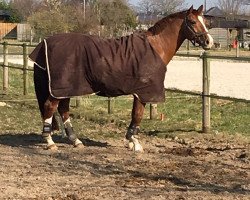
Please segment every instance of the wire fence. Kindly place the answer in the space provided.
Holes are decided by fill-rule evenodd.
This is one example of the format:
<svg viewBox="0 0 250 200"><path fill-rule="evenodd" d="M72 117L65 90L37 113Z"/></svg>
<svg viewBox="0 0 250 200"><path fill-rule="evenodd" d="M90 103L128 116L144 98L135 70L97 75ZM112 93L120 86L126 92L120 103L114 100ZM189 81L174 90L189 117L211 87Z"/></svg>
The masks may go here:
<svg viewBox="0 0 250 200"><path fill-rule="evenodd" d="M225 60L245 62L250 62L250 57L237 57L219 56L212 56L207 52L205 52L201 55L194 55L188 52L184 53L177 53L177 57L194 58L200 58L202 61L202 92L185 91L178 89L166 89L169 91L183 94L195 97L199 96L202 97L202 132L209 132L211 127L210 122L211 114L211 110L210 99L213 98L240 102L249 103L250 101L246 99L232 97L226 96L220 96L215 94L211 94L210 89L210 64L211 60ZM33 68L31 63L29 63L28 56L30 52L34 49L35 45L30 45L25 43L21 44L12 44L5 42L1 43L0 42L0 46L2 46L1 57L2 55L2 60L1 64L3 73L2 79L3 85L3 92L7 92L9 88L9 68L19 70L21 73L22 79L22 83L23 95L27 95L29 92L29 87L33 88L33 83L29 79L29 72L33 72ZM157 114L157 104L150 104L150 118L153 119ZM107 101L108 113L112 113L112 98L99 99ZM75 105L78 106L81 104L81 98L76 98ZM19 63L10 60L14 56L18 56ZM179 96L175 98L183 98Z"/></svg>

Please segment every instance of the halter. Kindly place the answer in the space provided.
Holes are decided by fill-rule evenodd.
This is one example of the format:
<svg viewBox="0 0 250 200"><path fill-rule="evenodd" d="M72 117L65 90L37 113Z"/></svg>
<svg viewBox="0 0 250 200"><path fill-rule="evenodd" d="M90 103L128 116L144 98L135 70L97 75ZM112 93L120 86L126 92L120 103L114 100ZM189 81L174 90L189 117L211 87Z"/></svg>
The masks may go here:
<svg viewBox="0 0 250 200"><path fill-rule="evenodd" d="M187 16L186 16L184 20L185 21L185 25L188 29L193 35L194 36L193 39L190 40L193 45L195 46L195 43L196 45L198 39L202 36L207 35L208 33L207 31L200 33L196 33L191 25L188 23Z"/></svg>

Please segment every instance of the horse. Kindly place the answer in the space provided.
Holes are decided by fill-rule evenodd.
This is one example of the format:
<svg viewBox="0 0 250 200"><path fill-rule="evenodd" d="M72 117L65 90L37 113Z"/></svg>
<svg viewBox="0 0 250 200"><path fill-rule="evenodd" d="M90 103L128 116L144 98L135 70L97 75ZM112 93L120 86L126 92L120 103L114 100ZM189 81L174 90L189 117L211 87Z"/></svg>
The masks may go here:
<svg viewBox="0 0 250 200"><path fill-rule="evenodd" d="M34 63L34 79L35 91L39 107L43 122L42 136L46 142L47 149L58 149L51 136L56 127L56 122L53 115L57 110L61 116L67 136L75 147L83 147L82 141L78 139L71 122L69 112L70 97L92 94L108 97L114 97L122 95L133 95L133 104L131 116L131 121L127 129L125 136L131 150L142 152L143 148L139 140L140 124L142 120L146 103L153 103L160 102L165 100L164 80L166 71L166 67L182 44L186 39L206 50L210 49L213 44L213 39L208 32L203 15L203 4L198 9L194 9L192 5L189 9L172 14L161 19L146 31L129 35L113 39L103 39L97 36L93 36L76 33L64 33L55 35L43 40L38 45L29 56Z"/></svg>

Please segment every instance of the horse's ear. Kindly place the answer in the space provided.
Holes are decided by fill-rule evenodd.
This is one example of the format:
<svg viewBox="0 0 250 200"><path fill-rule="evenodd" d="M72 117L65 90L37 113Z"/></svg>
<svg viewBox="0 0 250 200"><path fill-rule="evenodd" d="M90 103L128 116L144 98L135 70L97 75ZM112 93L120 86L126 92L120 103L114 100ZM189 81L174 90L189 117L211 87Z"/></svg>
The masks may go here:
<svg viewBox="0 0 250 200"><path fill-rule="evenodd" d="M187 14L189 14L193 12L193 5L188 9Z"/></svg>
<svg viewBox="0 0 250 200"><path fill-rule="evenodd" d="M197 9L199 16L203 11L203 5L201 5L198 9L198 11Z"/></svg>

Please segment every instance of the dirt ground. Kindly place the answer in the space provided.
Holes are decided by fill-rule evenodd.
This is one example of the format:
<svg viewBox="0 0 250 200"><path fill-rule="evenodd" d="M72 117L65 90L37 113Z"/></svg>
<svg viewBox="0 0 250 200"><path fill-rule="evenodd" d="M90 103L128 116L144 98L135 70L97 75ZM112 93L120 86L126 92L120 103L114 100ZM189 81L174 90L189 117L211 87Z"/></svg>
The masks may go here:
<svg viewBox="0 0 250 200"><path fill-rule="evenodd" d="M55 136L55 140L58 144L58 151L45 150L45 145L38 134L34 133L26 134L2 134L0 136L0 199L44 199L49 200L58 199L100 199L104 200L136 199L158 200L165 199L233 199L250 199L250 167L249 142L241 136L209 135L185 133L185 137L165 138L158 138L151 136L143 136L141 140L145 150L145 153L136 153L129 151L123 138L101 141L81 138L85 145L83 149L77 149L66 143L59 136Z"/></svg>

